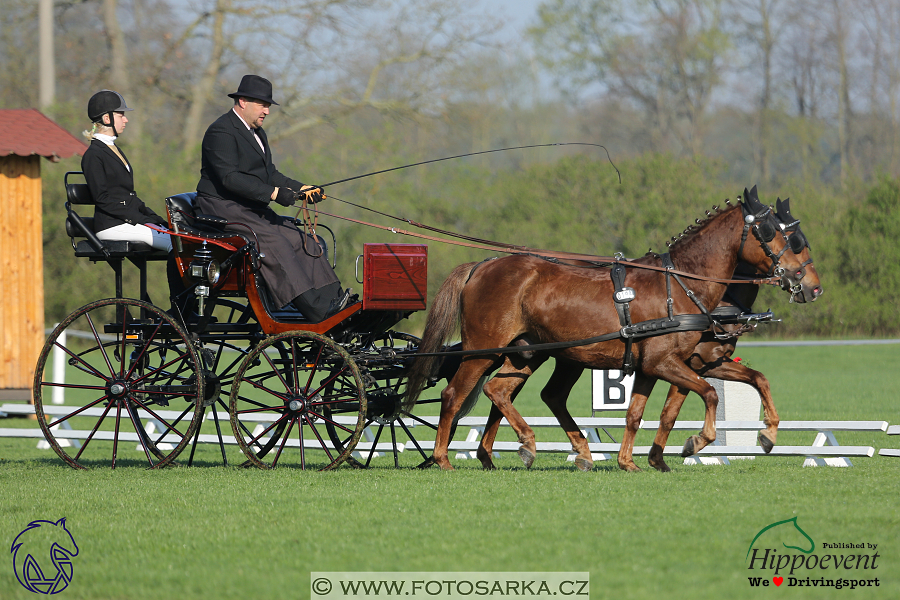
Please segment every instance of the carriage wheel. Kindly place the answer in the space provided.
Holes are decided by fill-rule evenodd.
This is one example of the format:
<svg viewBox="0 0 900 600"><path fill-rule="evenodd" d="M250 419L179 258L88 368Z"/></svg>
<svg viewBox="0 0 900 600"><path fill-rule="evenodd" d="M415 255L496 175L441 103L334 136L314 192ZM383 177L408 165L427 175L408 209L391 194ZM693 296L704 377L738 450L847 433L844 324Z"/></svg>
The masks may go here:
<svg viewBox="0 0 900 600"><path fill-rule="evenodd" d="M114 468L119 464L146 464L152 469L170 464L186 446L200 418L204 386L198 354L188 335L169 315L149 303L131 299L113 298L87 304L66 317L49 336L36 365L33 393L37 418L49 444L64 461L76 469L107 465Z"/></svg>
<svg viewBox="0 0 900 600"><path fill-rule="evenodd" d="M191 446L188 466L192 466L195 453L203 425L207 420L207 414L211 415L224 467L228 464L225 441L222 434L222 420L227 421L229 410L228 402L236 373L246 357L257 343L256 332L259 327L254 313L249 303L220 298L216 302L215 314L218 320L211 326L218 332L201 336L202 346L199 353L205 376L205 397L199 426L196 430ZM220 336L218 330L223 330Z"/></svg>
<svg viewBox="0 0 900 600"><path fill-rule="evenodd" d="M323 336L305 331L297 331L272 336L256 347L246 358L239 369L232 386L230 412L232 427L238 443L250 462L262 468L285 466L325 470L334 468L349 457L363 430L366 407L366 393L358 367L343 347ZM333 427L338 433L338 444L331 441L327 427Z"/></svg>
<svg viewBox="0 0 900 600"><path fill-rule="evenodd" d="M399 467L398 433L403 432L425 461L428 457L418 442L422 435L416 436L416 427L425 427L429 433L436 431L437 426L403 410L402 401L406 393L408 360L416 353L421 340L413 335L400 332L386 332L377 338L370 350L380 356L395 359L365 368L365 376L367 383L367 406L365 427L375 429L373 440L364 440L357 450L362 462L351 460L356 467L368 467L376 451L376 445L389 435L394 466ZM420 399L415 406L440 403L439 399ZM334 442L339 443L339 431L331 427L329 432Z"/></svg>

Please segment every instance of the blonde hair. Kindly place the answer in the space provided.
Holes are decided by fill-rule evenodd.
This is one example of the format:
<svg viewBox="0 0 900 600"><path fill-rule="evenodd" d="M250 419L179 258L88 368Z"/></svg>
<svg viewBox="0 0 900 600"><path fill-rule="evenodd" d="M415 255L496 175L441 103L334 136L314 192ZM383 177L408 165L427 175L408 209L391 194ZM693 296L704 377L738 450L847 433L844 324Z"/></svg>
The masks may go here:
<svg viewBox="0 0 900 600"><path fill-rule="evenodd" d="M83 136L89 140L92 140L95 133L101 132L101 130L109 128L101 122L94 122L90 130L84 130L82 133Z"/></svg>

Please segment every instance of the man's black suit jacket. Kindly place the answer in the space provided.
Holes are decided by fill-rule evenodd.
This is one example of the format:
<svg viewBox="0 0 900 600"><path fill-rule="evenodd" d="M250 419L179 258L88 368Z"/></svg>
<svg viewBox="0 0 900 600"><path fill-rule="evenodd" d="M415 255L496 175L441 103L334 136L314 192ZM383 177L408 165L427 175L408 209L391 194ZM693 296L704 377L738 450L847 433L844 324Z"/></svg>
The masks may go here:
<svg viewBox="0 0 900 600"><path fill-rule="evenodd" d="M98 232L126 223L131 225L152 223L168 226L168 222L144 204L134 191L133 168L129 170L118 156L104 143L94 138L82 158L81 165L89 189L95 203L94 230ZM127 158L119 147L123 157Z"/></svg>
<svg viewBox="0 0 900 600"><path fill-rule="evenodd" d="M266 134L262 128L256 130L265 147L265 152L261 149L254 136L233 110L229 110L210 125L203 137L201 163L201 177L197 187L197 192L233 201L251 208L262 208L268 205L275 187L287 186L297 192L303 186L301 182L288 178L277 170L273 162Z"/></svg>

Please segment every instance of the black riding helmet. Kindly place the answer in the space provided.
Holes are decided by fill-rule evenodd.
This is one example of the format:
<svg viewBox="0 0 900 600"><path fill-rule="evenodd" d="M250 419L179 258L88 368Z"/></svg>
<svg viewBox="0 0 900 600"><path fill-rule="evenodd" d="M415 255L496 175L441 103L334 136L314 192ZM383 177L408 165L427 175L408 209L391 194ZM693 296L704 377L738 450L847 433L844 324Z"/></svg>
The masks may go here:
<svg viewBox="0 0 900 600"><path fill-rule="evenodd" d="M93 95L89 100L87 110L88 116L91 121L95 123L102 123L102 116L109 113L110 119L110 124L116 136L118 136L119 131L116 131L113 113L118 112L132 111L134 109L128 108L122 95L117 92L110 90L101 90Z"/></svg>

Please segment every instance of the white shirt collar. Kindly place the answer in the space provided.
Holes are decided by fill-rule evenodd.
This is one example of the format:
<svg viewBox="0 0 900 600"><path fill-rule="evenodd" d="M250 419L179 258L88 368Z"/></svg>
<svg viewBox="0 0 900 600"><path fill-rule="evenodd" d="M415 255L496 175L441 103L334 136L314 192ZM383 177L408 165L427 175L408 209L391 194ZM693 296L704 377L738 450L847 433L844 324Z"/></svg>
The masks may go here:
<svg viewBox="0 0 900 600"><path fill-rule="evenodd" d="M103 134L99 133L94 133L92 137L102 142L107 145L115 145L116 137Z"/></svg>
<svg viewBox="0 0 900 600"><path fill-rule="evenodd" d="M235 114L245 126L254 136L263 153L265 153L265 148L261 139L257 133L256 129L251 128L238 112L234 108L232 109Z"/></svg>
<svg viewBox="0 0 900 600"><path fill-rule="evenodd" d="M252 129L238 112L233 107L233 112L237 115L240 120L248 130Z"/></svg>

